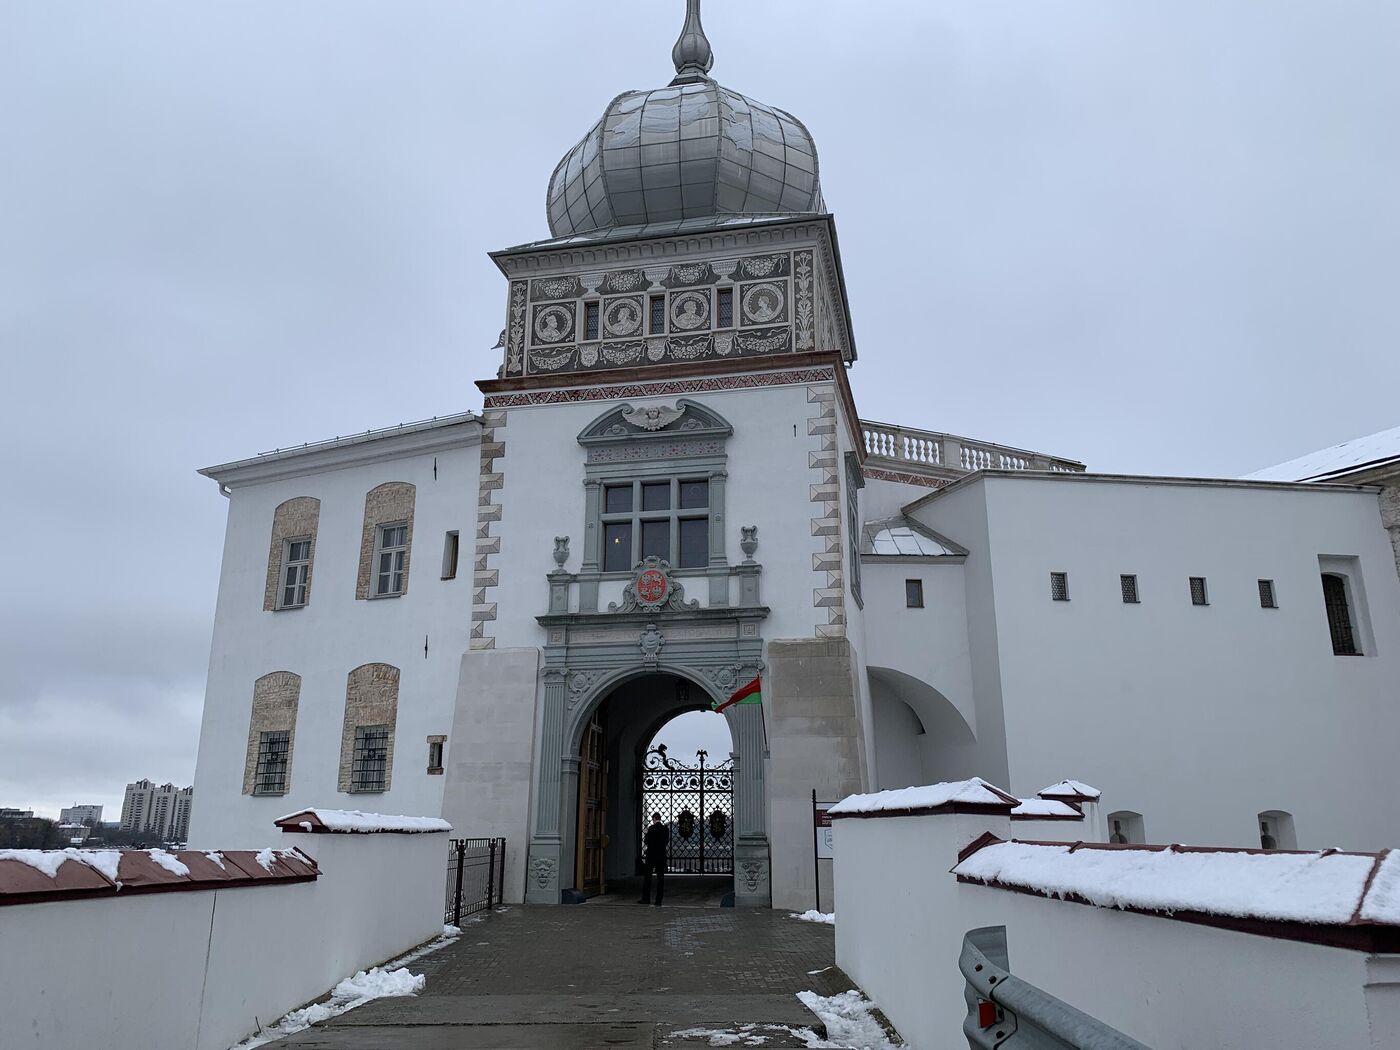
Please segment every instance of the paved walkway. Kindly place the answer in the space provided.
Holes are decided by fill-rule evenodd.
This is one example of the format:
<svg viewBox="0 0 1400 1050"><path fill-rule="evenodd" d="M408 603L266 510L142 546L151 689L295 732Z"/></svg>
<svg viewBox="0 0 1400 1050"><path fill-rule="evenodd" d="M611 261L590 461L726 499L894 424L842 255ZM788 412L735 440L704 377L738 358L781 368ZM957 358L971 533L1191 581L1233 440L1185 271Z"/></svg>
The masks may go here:
<svg viewBox="0 0 1400 1050"><path fill-rule="evenodd" d="M830 995L853 986L834 966L833 928L791 919L785 911L590 903L577 906L543 907L514 906L482 916L453 944L412 964L411 970L427 974L426 990L417 997L377 1000L273 1045L301 1050L565 1050L604 1048L631 1050L711 1045L707 1036L672 1037L684 1029L732 1029L743 1023L821 1028L794 995L805 988ZM780 1028L766 1030L766 1048L804 1046L803 1042Z"/></svg>

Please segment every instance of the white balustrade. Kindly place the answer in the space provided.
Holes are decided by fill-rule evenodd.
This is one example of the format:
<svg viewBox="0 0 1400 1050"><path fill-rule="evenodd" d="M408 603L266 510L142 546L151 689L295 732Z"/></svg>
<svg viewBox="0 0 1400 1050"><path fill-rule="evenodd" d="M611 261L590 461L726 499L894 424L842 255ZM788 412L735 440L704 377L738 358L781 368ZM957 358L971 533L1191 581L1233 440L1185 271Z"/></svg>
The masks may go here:
<svg viewBox="0 0 1400 1050"><path fill-rule="evenodd" d="M868 458L885 461L907 471L945 478L980 470L1083 472L1084 465L1077 462L944 433L923 431L889 424L861 421L864 447Z"/></svg>

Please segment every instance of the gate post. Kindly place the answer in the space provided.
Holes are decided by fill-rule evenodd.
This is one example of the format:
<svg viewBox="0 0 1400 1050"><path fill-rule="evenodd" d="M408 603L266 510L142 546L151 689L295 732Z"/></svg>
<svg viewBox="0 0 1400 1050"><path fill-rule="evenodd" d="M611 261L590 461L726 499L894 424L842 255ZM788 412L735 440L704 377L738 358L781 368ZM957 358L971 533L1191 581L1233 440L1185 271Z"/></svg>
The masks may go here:
<svg viewBox="0 0 1400 1050"><path fill-rule="evenodd" d="M488 910L493 904L494 893L495 887L495 871L496 839L492 837L489 841L488 876L488 885L487 904Z"/></svg>
<svg viewBox="0 0 1400 1050"><path fill-rule="evenodd" d="M460 926L462 902L462 894L466 840L459 839L452 842L456 855L456 863L457 861L454 900L453 925Z"/></svg>

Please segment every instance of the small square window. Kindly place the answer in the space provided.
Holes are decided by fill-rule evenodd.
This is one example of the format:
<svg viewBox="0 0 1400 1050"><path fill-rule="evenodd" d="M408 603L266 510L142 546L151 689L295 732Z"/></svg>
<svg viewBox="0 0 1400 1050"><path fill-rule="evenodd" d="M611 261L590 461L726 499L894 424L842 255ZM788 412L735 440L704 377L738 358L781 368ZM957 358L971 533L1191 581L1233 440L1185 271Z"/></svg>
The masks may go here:
<svg viewBox="0 0 1400 1050"><path fill-rule="evenodd" d="M640 558L655 556L665 561L670 561L670 519L646 520L641 522L641 545Z"/></svg>
<svg viewBox="0 0 1400 1050"><path fill-rule="evenodd" d="M1274 581L1270 579L1258 579L1258 586L1259 598L1261 608L1270 609L1277 609L1278 607Z"/></svg>
<svg viewBox="0 0 1400 1050"><path fill-rule="evenodd" d="M631 513L633 506L633 485L608 485L605 490L605 513Z"/></svg>
<svg viewBox="0 0 1400 1050"><path fill-rule="evenodd" d="M1120 579L1120 590L1123 603L1128 604L1139 604L1138 580L1136 574L1121 574Z"/></svg>
<svg viewBox="0 0 1400 1050"><path fill-rule="evenodd" d="M1069 601L1067 572L1052 572L1050 576L1052 601Z"/></svg>
<svg viewBox="0 0 1400 1050"><path fill-rule="evenodd" d="M679 482L679 505L681 509L704 509L708 507L709 499L709 483L705 480L692 480Z"/></svg>
<svg viewBox="0 0 1400 1050"><path fill-rule="evenodd" d="M632 526L630 522L608 523L604 528L604 572L623 572L633 568L632 553Z"/></svg>
<svg viewBox="0 0 1400 1050"><path fill-rule="evenodd" d="M442 572L441 579L446 580L455 579L457 574L460 548L459 531L453 530L447 532L445 536Z"/></svg>
<svg viewBox="0 0 1400 1050"><path fill-rule="evenodd" d="M584 340L591 341L599 339L600 333L600 304L596 302L587 302L584 308Z"/></svg>
<svg viewBox="0 0 1400 1050"><path fill-rule="evenodd" d="M919 579L905 579L906 608L924 608L923 580Z"/></svg>
<svg viewBox="0 0 1400 1050"><path fill-rule="evenodd" d="M642 484L642 510L646 512L669 510L671 505L671 486L670 481L662 482L646 483Z"/></svg>
<svg viewBox="0 0 1400 1050"><path fill-rule="evenodd" d="M1205 577L1194 577L1189 577L1189 586L1192 604L1198 606L1208 605L1207 581Z"/></svg>

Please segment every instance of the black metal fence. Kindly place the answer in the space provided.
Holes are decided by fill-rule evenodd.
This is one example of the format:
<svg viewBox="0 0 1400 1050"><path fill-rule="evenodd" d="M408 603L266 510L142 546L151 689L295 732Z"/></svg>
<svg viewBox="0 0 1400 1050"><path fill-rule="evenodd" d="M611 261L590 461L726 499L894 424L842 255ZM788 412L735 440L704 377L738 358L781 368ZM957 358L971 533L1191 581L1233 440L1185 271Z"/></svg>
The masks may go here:
<svg viewBox="0 0 1400 1050"><path fill-rule="evenodd" d="M450 839L447 869L444 923L458 925L463 916L488 909L503 899L503 891L505 860L505 838L500 838Z"/></svg>

